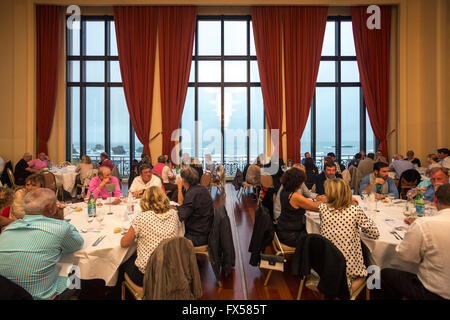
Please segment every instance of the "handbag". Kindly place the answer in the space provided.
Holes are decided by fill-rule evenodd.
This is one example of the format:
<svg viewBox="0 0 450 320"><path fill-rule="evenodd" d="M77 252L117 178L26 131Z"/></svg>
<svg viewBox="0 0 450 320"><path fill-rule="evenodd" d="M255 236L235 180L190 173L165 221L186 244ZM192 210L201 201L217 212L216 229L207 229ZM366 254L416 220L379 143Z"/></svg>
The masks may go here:
<svg viewBox="0 0 450 320"><path fill-rule="evenodd" d="M284 262L286 261L283 256L279 256L266 254L260 254L261 258L259 267L261 268L279 271L283 272L284 270Z"/></svg>

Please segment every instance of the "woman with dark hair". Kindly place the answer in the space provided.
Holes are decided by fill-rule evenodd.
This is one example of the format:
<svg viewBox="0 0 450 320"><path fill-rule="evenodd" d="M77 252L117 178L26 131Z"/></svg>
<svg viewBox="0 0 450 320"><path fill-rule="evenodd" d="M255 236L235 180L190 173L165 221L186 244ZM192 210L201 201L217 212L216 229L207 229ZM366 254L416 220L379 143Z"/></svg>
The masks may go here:
<svg viewBox="0 0 450 320"><path fill-rule="evenodd" d="M305 161L305 165L304 163L306 174L306 181L305 183L309 190L310 189L311 189L314 184L314 178L318 173L318 169L314 162L315 161L311 158L306 158Z"/></svg>
<svg viewBox="0 0 450 320"><path fill-rule="evenodd" d="M281 182L283 186L280 197L281 207L281 214L278 220L277 229L277 234L280 242L291 247L295 247L297 240L301 234L306 233L306 221L305 214L306 210L318 212L318 204L304 197L300 193L296 192L306 180L306 176L304 172L297 168L292 168L284 173L281 179Z"/></svg>

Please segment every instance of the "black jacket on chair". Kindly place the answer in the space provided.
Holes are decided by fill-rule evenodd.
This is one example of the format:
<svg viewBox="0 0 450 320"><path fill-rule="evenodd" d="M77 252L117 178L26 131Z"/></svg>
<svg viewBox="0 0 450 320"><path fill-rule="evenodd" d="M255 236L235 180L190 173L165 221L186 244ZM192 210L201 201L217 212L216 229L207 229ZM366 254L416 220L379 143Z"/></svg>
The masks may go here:
<svg viewBox="0 0 450 320"><path fill-rule="evenodd" d="M320 277L318 285L318 290L327 298L332 298L349 299L350 293L347 285L346 268L346 262L345 258L339 249L335 247L331 241L318 234L309 234L301 237L297 240L296 250L291 265L293 275L300 276L305 276L310 274L311 268L315 270Z"/></svg>
<svg viewBox="0 0 450 320"><path fill-rule="evenodd" d="M322 171L322 173L314 177L314 182L316 187L315 192L316 193L319 195L321 195L325 194L324 187L324 183L326 180L327 179L324 171ZM335 174L336 178L338 178L342 179L342 175L337 173Z"/></svg>
<svg viewBox="0 0 450 320"><path fill-rule="evenodd" d="M235 251L230 222L227 212L223 205L215 211L212 229L209 236L208 249L211 264L217 280L219 278L222 269L226 278L231 272L231 268L235 266Z"/></svg>
<svg viewBox="0 0 450 320"><path fill-rule="evenodd" d="M0 275L0 300L33 300L33 299L30 293L29 293L23 288L7 278Z"/></svg>
<svg viewBox="0 0 450 320"><path fill-rule="evenodd" d="M274 236L274 226L270 215L267 208L261 205L255 212L255 221L251 239L248 251L251 252L250 265L254 266L258 266L260 259L260 255L264 250L271 242Z"/></svg>

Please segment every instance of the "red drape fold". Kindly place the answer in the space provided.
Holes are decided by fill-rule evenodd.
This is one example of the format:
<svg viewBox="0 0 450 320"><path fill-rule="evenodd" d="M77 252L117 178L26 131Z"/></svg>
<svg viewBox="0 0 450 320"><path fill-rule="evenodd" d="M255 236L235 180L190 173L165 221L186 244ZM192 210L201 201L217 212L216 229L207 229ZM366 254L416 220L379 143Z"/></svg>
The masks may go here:
<svg viewBox="0 0 450 320"><path fill-rule="evenodd" d="M380 142L379 149L382 150L384 156L388 159L387 138L387 133L389 117L389 96L390 74L390 45L391 23L391 6L381 6L381 29L369 29L366 22L371 15L366 13L367 7L352 7L352 18L353 32L355 43L356 54L363 93L373 131L376 137Z"/></svg>
<svg viewBox="0 0 450 320"><path fill-rule="evenodd" d="M58 65L61 42L61 33L63 29L62 18L62 7L50 5L36 5L36 48L37 52L36 69L36 127L38 140L37 153L44 152L48 154L47 142L48 142L53 124L55 111L58 88Z"/></svg>
<svg viewBox="0 0 450 320"><path fill-rule="evenodd" d="M159 29L158 33L159 45L160 81L162 116L163 146L163 154L170 154L175 144L171 139L172 132L179 128L183 111L188 85L189 76L191 67L194 36L196 25L197 7L161 7L159 11Z"/></svg>
<svg viewBox="0 0 450 320"><path fill-rule="evenodd" d="M327 17L328 7L281 7L280 11L283 23L284 47L286 112L287 152L287 156L295 162L300 162L300 140L303 132L306 125L315 88L320 61Z"/></svg>
<svg viewBox="0 0 450 320"><path fill-rule="evenodd" d="M114 17L120 66L125 96L132 124L138 138L144 146L144 152L150 155L149 142L150 128L152 117L152 110L154 78L156 47L158 12L158 7L147 7L141 6L137 7L118 6L114 6Z"/></svg>
<svg viewBox="0 0 450 320"><path fill-rule="evenodd" d="M268 123L269 129L279 129L279 152L282 156L282 123L283 119L282 74L282 25L280 20L278 7L252 7L252 21L256 53L258 58L258 66L260 77L262 94L263 98L265 111Z"/></svg>

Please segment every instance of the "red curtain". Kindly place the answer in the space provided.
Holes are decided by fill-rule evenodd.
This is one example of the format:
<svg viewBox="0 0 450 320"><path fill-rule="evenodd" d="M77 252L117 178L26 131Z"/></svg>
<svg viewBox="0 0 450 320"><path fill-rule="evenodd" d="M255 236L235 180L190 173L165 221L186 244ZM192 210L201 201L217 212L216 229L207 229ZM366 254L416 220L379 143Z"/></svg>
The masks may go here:
<svg viewBox="0 0 450 320"><path fill-rule="evenodd" d="M116 32L118 51L121 73L125 96L132 124L138 138L144 146L144 152L150 155L149 142L150 129L152 114L153 91L156 47L158 7L146 7L142 6L136 7L118 6L114 6L114 17Z"/></svg>
<svg viewBox="0 0 450 320"><path fill-rule="evenodd" d="M295 162L300 162L300 140L308 119L309 112L315 88L320 61L324 35L327 17L328 7L282 7L280 10L283 22L285 75L286 117L287 147L288 145L287 156Z"/></svg>
<svg viewBox="0 0 450 320"><path fill-rule="evenodd" d="M36 125L38 141L37 153L44 152L48 154L47 142L48 142L53 124L54 116L55 112L58 87L58 74L59 56L61 44L61 34L63 27L62 7L46 5L36 5L36 47L37 51L36 72Z"/></svg>
<svg viewBox="0 0 450 320"><path fill-rule="evenodd" d="M252 7L252 20L254 37L256 52L258 59L258 66L260 77L262 93L269 129L279 129L279 152L282 156L282 123L283 119L282 74L282 46L281 21L279 15L279 7Z"/></svg>
<svg viewBox="0 0 450 320"><path fill-rule="evenodd" d="M367 7L352 7L352 21L355 44L356 54L363 93L373 131L376 137L380 142L379 149L382 150L384 156L388 159L387 146L387 133L389 117L390 54L391 13L391 6L381 6L380 29L369 29L366 24L368 19L371 15L366 13Z"/></svg>
<svg viewBox="0 0 450 320"><path fill-rule="evenodd" d="M187 90L192 58L194 36L196 25L197 7L161 7L159 11L159 29L158 33L159 43L160 74L162 114L163 154L171 154L171 151L175 144L171 139L172 132L179 128L183 111Z"/></svg>

